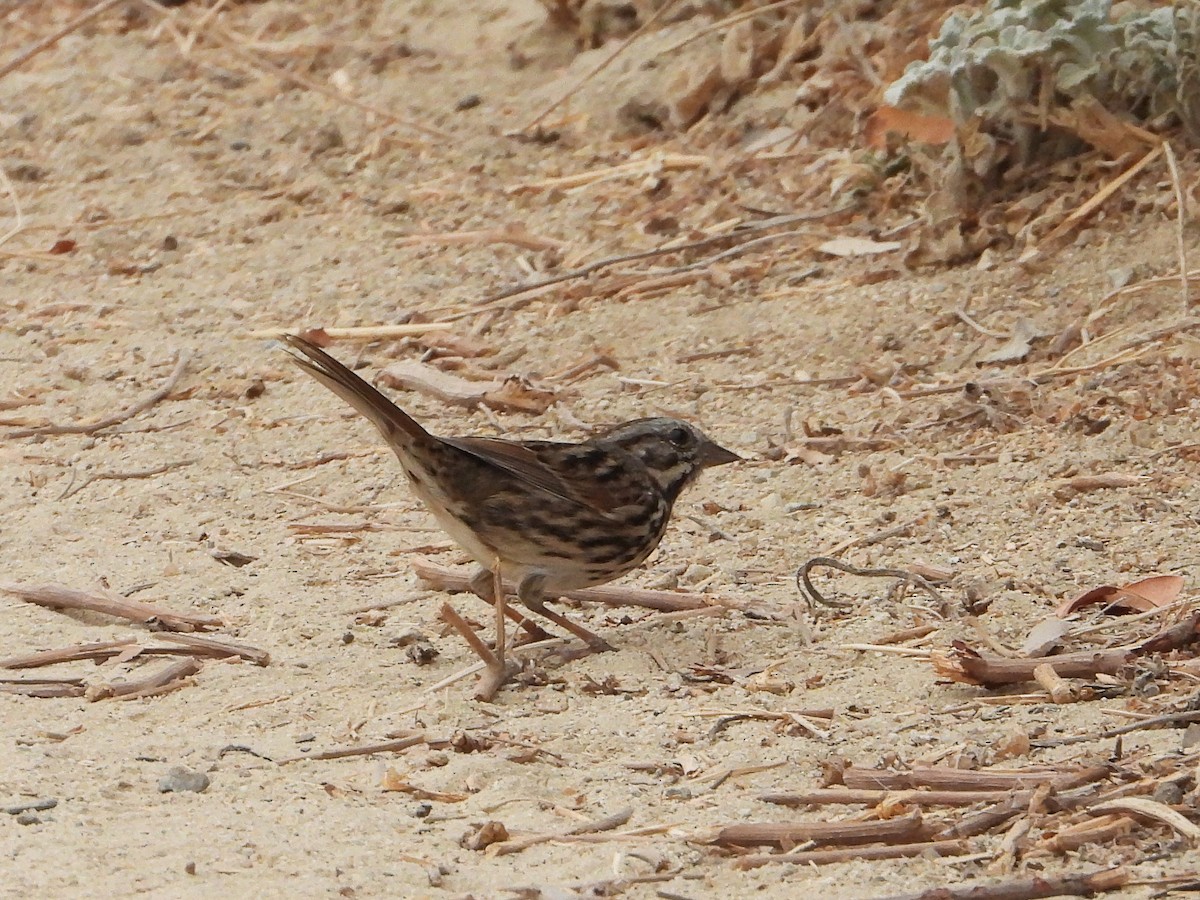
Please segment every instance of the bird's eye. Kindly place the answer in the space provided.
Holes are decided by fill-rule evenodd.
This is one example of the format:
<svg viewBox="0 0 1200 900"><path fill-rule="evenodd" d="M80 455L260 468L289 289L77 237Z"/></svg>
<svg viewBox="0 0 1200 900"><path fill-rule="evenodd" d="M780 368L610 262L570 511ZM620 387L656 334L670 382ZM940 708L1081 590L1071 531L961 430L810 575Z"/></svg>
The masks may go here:
<svg viewBox="0 0 1200 900"><path fill-rule="evenodd" d="M690 443L691 435L687 429L681 426L673 426L667 433L667 438L671 443L677 447L685 447Z"/></svg>

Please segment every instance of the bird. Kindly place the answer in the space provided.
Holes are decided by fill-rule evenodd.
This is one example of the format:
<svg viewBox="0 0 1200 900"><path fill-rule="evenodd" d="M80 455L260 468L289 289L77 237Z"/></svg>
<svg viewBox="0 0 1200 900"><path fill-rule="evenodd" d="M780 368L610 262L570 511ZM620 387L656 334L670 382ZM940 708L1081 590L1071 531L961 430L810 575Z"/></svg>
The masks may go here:
<svg viewBox="0 0 1200 900"><path fill-rule="evenodd" d="M285 333L281 338L294 362L376 426L399 460L412 489L448 535L480 566L470 580L471 590L502 610L503 597L494 596L503 576L516 584L516 595L526 608L571 632L596 653L612 649L603 638L546 606L546 601L568 591L605 584L638 568L661 543L677 498L705 469L740 461L740 456L714 442L693 424L672 417L641 418L610 427L579 443L433 435L373 386L329 354L302 337ZM503 620L499 617L498 645L503 647Z"/></svg>

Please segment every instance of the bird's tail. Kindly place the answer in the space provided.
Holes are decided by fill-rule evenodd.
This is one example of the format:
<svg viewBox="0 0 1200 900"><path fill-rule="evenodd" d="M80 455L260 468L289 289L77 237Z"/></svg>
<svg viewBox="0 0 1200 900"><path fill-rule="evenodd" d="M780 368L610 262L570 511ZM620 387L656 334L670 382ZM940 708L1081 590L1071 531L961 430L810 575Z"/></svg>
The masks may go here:
<svg viewBox="0 0 1200 900"><path fill-rule="evenodd" d="M281 338L288 348L293 359L303 370L330 389L372 422L390 443L410 444L414 441L430 440L430 435L424 428L374 387L323 350L301 337L285 333Z"/></svg>

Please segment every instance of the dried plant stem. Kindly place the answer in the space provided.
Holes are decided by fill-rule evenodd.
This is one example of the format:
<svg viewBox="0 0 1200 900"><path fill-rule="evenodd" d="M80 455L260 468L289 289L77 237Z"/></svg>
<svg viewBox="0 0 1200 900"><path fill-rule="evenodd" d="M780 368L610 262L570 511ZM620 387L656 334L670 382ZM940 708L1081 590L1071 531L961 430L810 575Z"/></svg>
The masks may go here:
<svg viewBox="0 0 1200 900"><path fill-rule="evenodd" d="M12 594L27 602L53 609L88 610L143 624L154 623L164 630L177 631L193 631L199 629L220 627L223 623L219 617L202 614L178 612L117 596L91 594L56 585L26 585L11 583L0 583L0 592Z"/></svg>
<svg viewBox="0 0 1200 900"><path fill-rule="evenodd" d="M168 692L183 686L187 678L199 672L201 665L195 658L190 656L174 662L142 678L104 683L87 687L84 697L91 702L109 698L134 699Z"/></svg>
<svg viewBox="0 0 1200 900"><path fill-rule="evenodd" d="M62 649L43 651L0 659L0 668L15 669L36 668L63 663L90 659L95 660L108 659L136 646L136 642L129 640L117 640L82 644Z"/></svg>
<svg viewBox="0 0 1200 900"><path fill-rule="evenodd" d="M1191 306L1185 236L1185 229L1188 216L1188 209L1177 160L1173 149L1168 141L1163 141L1161 146L1164 152L1170 174L1177 205L1177 225L1176 232L1180 282L1182 303L1181 310L1184 315L1188 314Z"/></svg>
<svg viewBox="0 0 1200 900"><path fill-rule="evenodd" d="M125 0L102 0L88 10L66 23L57 30L39 40L8 62L0 67L0 78L4 77L22 66L34 57L56 45L60 40L109 10L127 1Z"/></svg>
<svg viewBox="0 0 1200 900"><path fill-rule="evenodd" d="M1092 871L1088 873L1013 879L990 885L968 885L961 887L940 887L917 893L888 896L879 900L1030 900L1060 896L1091 896L1096 893L1114 890L1125 886L1129 879L1128 871L1123 868Z"/></svg>
<svg viewBox="0 0 1200 900"><path fill-rule="evenodd" d="M959 840L942 840L872 847L801 851L771 855L757 854L739 858L735 864L738 869L750 869L777 863L790 863L800 865L823 865L860 860L875 860L905 858L927 855L933 857L960 856L969 852L968 842Z"/></svg>
<svg viewBox="0 0 1200 900"><path fill-rule="evenodd" d="M161 387L119 412L93 423L65 424L51 424L7 433L6 437L11 439L42 435L85 434L92 434L125 421L148 409L166 397L175 388L185 371L189 360L188 354L182 352L177 354L175 366Z"/></svg>
<svg viewBox="0 0 1200 900"><path fill-rule="evenodd" d="M493 652L451 605L445 602L440 609L440 617L456 631L485 664L485 670L474 694L475 698L482 701L491 701L501 687L516 670L515 663L509 665ZM502 602L497 600L498 610L503 606ZM503 614L498 612L498 619Z"/></svg>
<svg viewBox="0 0 1200 900"><path fill-rule="evenodd" d="M759 797L763 802L790 807L833 805L877 805L882 803L924 806L969 806L979 803L998 803L1010 800L1027 803L1033 794L1032 790L1013 792L1006 790L933 790L913 789L897 791L841 788L823 788L796 793L782 793L764 794Z"/></svg>
<svg viewBox="0 0 1200 900"><path fill-rule="evenodd" d="M698 595L679 592L603 586L596 588L565 592L563 596L569 599L587 602L597 602L610 606L634 606L669 612L723 605ZM452 592L470 592L470 576L463 572L438 565L422 559L415 559L412 563L413 571L432 588ZM515 585L505 581L504 586L509 593L515 592Z"/></svg>
<svg viewBox="0 0 1200 900"><path fill-rule="evenodd" d="M193 655L223 658L240 658L261 667L269 665L270 657L268 652L252 646L189 634L162 633L161 639L183 645ZM147 648L146 652L155 653L156 648Z"/></svg>
<svg viewBox="0 0 1200 900"><path fill-rule="evenodd" d="M281 765L308 760L329 760L380 753L397 752L419 744L428 742L425 732L418 732L401 738L385 742L335 749L278 760L277 764Z"/></svg>
<svg viewBox="0 0 1200 900"><path fill-rule="evenodd" d="M732 231L685 243L672 243L658 248L602 258L586 265L557 275L518 285L487 297L476 305L481 308L486 308L498 302L572 280L585 278L601 270L624 263L707 248L731 241L748 240L755 234L771 228L777 228L796 223L818 221L838 215L849 210L854 204L845 204L835 208L812 213L777 216L749 224ZM453 318L479 313L478 308Z"/></svg>
<svg viewBox="0 0 1200 900"><path fill-rule="evenodd" d="M120 472L102 472L92 475L77 485L73 485L74 477L56 499L61 500L76 494L94 482L102 480L130 480L148 478L194 464L198 460L192 459L185 459L140 470Z"/></svg>
<svg viewBox="0 0 1200 900"><path fill-rule="evenodd" d="M1162 154L1164 145L1160 145L1152 149L1139 160L1113 179L1099 191L1071 213L1035 245L1024 252L1018 259L1018 263L1028 263L1038 258L1047 250L1053 248L1057 241L1070 232L1128 182Z"/></svg>
<svg viewBox="0 0 1200 900"><path fill-rule="evenodd" d="M835 844L905 843L921 839L926 828L919 811L915 810L909 814L886 820L861 822L749 823L734 824L720 828L710 842L720 845L731 846L745 846L774 844L786 847L812 841L818 843Z"/></svg>
<svg viewBox="0 0 1200 900"><path fill-rule="evenodd" d="M1119 727L1091 734L1052 739L1036 740L1031 742L1032 746L1039 748L1055 747L1098 740L1106 740L1136 731L1166 725L1176 725L1196 722L1200 722L1200 711L1186 711L1157 716Z"/></svg>
<svg viewBox="0 0 1200 900"><path fill-rule="evenodd" d="M337 327L318 327L306 330L320 331L327 339L342 341L366 342L424 335L432 331L442 331L453 327L451 322L430 322L428 323L409 323L389 325ZM252 338L265 339L277 338L285 334L299 332L303 333L306 329L284 328L268 328L249 332L248 336Z"/></svg>
<svg viewBox="0 0 1200 900"><path fill-rule="evenodd" d="M86 687L82 679L73 678L63 679L0 679L0 692L41 699L65 698L85 696Z"/></svg>
<svg viewBox="0 0 1200 900"><path fill-rule="evenodd" d="M489 852L495 855L507 855L524 850L535 845L575 836L605 832L618 828L626 824L632 816L634 810L630 807L596 821L586 822L564 831L546 834L542 834L496 844L489 848Z"/></svg>

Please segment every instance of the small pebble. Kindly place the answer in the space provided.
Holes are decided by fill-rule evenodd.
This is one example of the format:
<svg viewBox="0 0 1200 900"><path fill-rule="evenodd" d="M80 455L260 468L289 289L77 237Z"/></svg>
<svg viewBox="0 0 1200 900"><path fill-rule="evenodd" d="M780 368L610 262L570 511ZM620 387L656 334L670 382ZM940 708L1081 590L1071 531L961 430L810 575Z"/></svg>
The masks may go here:
<svg viewBox="0 0 1200 900"><path fill-rule="evenodd" d="M424 642L409 645L404 651L408 659L415 664L421 666L427 665L434 661L439 655L439 651L431 644Z"/></svg>
<svg viewBox="0 0 1200 900"><path fill-rule="evenodd" d="M176 792L203 792L210 786L210 779L206 774L190 770L179 766L171 768L158 782L158 790L163 793Z"/></svg>
<svg viewBox="0 0 1200 900"><path fill-rule="evenodd" d="M1169 805L1176 805L1182 803L1184 795L1184 791L1177 781L1167 781L1159 784L1155 789L1153 793L1153 799L1157 802Z"/></svg>

